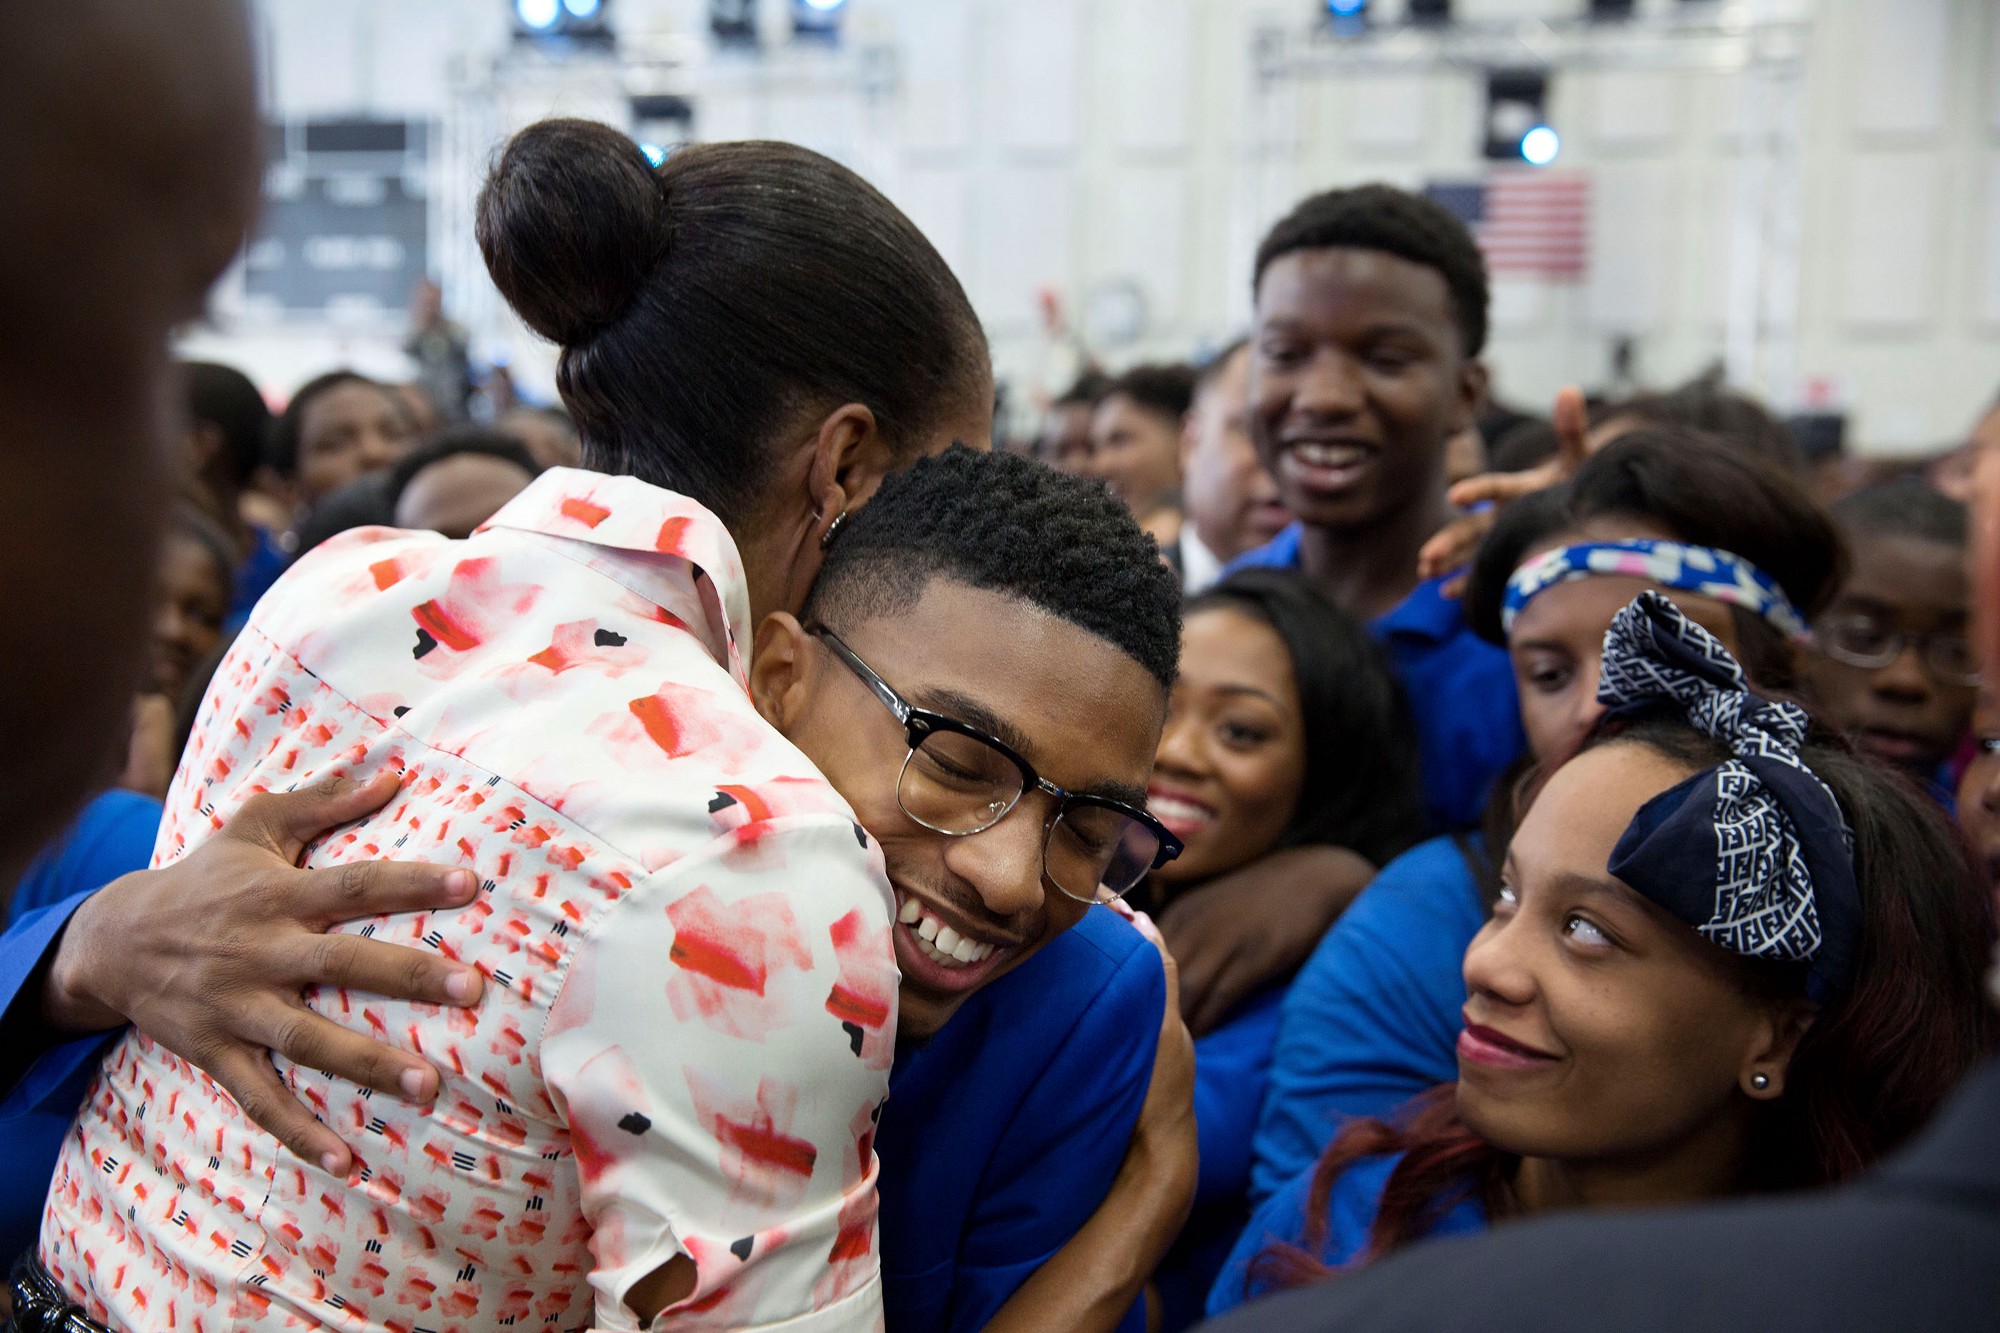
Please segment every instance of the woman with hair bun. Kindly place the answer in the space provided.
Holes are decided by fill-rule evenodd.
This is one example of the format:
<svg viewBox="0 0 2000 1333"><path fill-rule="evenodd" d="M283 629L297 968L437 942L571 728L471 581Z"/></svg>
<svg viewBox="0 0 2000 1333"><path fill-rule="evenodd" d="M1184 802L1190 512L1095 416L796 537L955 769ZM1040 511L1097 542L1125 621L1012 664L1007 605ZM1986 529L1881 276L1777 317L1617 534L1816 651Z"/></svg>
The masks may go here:
<svg viewBox="0 0 2000 1333"><path fill-rule="evenodd" d="M364 527L303 558L264 598L219 670L169 799L158 855L168 861L205 840L253 793L394 770L402 788L380 812L310 845L309 867L393 858L457 866L465 909L386 916L352 928L475 966L486 982L476 1010L376 1001L382 977L308 994L302 1011L414 1050L440 1067L440 1095L429 1105L391 1069L365 1087L280 1058L279 1075L353 1150L302 1163L193 1067L133 1034L107 1055L55 1174L40 1257L66 1300L117 1326L251 1328L330 1320L347 1327L646 1326L664 1310L674 1327L872 1329L882 1320L872 1137L887 1083L896 1017L895 901L879 846L818 767L757 710L748 692L753 627L775 612L801 613L832 538L890 474L961 441L986 446L994 394L985 339L958 282L912 223L858 176L816 153L775 142L693 146L654 167L630 138L599 123L554 119L514 136L479 200L477 236L497 285L530 327L561 344L558 377L589 470L550 469L466 540Z"/></svg>

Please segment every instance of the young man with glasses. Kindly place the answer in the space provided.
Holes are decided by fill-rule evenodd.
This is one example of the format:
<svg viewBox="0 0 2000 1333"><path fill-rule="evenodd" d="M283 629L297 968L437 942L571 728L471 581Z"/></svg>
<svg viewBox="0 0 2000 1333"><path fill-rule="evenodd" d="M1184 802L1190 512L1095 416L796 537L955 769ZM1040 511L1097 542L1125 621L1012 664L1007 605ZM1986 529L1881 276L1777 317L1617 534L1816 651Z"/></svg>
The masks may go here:
<svg viewBox="0 0 2000 1333"><path fill-rule="evenodd" d="M1808 683L1822 708L1861 748L1905 770L1949 808L1954 783L1946 768L1967 733L1977 696L1978 668L1968 642L1969 589L1965 569L1967 527L1964 507L1912 479L1864 490L1840 501L1832 510L1850 546L1852 570L1838 597L1813 625L1814 647L1807 660Z"/></svg>
<svg viewBox="0 0 2000 1333"><path fill-rule="evenodd" d="M593 933L593 917L520 943L491 903L424 918L437 942L523 998L530 980L551 1011L547 1024L518 1022L490 1001L426 1046L451 1065L440 1118L410 1117L376 1099L339 1112L357 1090L303 1069L285 1071L357 1148L357 1172L346 1180L277 1163L321 1303L370 1328L367 1306L389 1298L400 1315L515 1308L520 1272L578 1274L539 1302L573 1301L599 1247L621 1243L598 1214L576 1211L578 1174L617 1197L671 1210L688 1200L641 1177L637 1147L661 1135L714 1134L731 1188L723 1212L784 1205L795 1177L844 1166L874 1184L872 1147L881 1133L882 1258L892 1328L1117 1327L1184 1214L1195 1170L1183 1028L1169 1016L1159 955L1103 906L1177 848L1140 804L1178 655L1178 590L1129 515L1100 489L1012 457L955 450L896 477L843 527L805 620L777 614L761 628L747 681L759 712L796 747L790 771L827 778L860 824L837 824L847 855L881 856L900 920L854 911L831 927L833 966L806 978L794 949L828 866L773 833L826 800L816 777L715 777L698 762L632 770L624 782L720 784L688 792L702 845L664 864L692 869L701 887L669 906L671 948L628 913L625 945L595 966L531 972L532 957ZM131 1125L114 1112L116 1068L88 1102L57 1180L42 1251L50 1267L96 1252L86 1219L128 1217L177 1271L226 1273L236 1259L176 1248L178 1223L91 1205L132 1173L99 1179L98 1156L197 1173L230 1199L238 1161L176 1118ZM836 1287L873 1266L876 1190L845 1197L837 1218L794 1210L799 1226L837 1233L820 1269L768 1268L795 1229L788 1223L715 1245L672 1225L700 1266L730 1275L674 1317L690 1327L744 1326L736 1287L781 1277ZM827 1028L854 1068L894 1069L890 1107L863 1106L836 1146L786 1132L792 1116L840 1092L753 1044L809 1024ZM532 890L541 825L526 829L496 779L455 805L494 813L436 829L499 854L485 895ZM617 995L622 1038L595 1061L613 1063L612 1101L585 1106L594 1084L550 1102L569 1024ZM723 725L657 693L578 729L586 736L638 747L627 712L669 757ZM611 702L631 697L631 620L535 653L530 667L591 670ZM761 1078L755 1109L726 1104L687 1125L633 1076L650 1067L684 1074L695 1090ZM430 1285L408 1238L450 1242L465 1265L450 1291ZM564 818L589 819L612 785L566 788ZM706 515L687 515L681 550L709 551ZM400 1033L402 1017L357 1005L351 1022ZM559 471L551 487L603 488L604 478ZM705 1027L753 1042L730 1060ZM345 993L330 991L319 1007L349 1017ZM581 505L564 491L538 500L567 512ZM340 744L298 728L299 747ZM488 1151L526 1136L532 1152ZM536 1197L508 1190L518 1169ZM243 1301L277 1300L258 1284ZM507 680L508 658L484 664Z"/></svg>

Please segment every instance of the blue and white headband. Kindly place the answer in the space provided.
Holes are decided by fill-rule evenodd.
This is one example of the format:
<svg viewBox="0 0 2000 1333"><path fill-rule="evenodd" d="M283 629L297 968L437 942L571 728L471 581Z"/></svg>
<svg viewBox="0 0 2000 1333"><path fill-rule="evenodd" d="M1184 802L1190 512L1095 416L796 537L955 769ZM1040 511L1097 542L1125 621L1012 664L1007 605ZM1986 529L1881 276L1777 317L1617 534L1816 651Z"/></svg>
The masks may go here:
<svg viewBox="0 0 2000 1333"><path fill-rule="evenodd" d="M1509 632L1520 612L1536 595L1557 584L1594 576L1625 576L1639 578L1734 605L1758 615L1790 638L1804 641L1809 635L1808 625L1776 581L1748 561L1726 550L1665 540L1635 539L1561 546L1525 561L1509 579L1502 611L1502 627Z"/></svg>
<svg viewBox="0 0 2000 1333"><path fill-rule="evenodd" d="M1818 1001L1845 989L1859 944L1863 915L1853 864L1853 834L1831 790L1805 764L1800 754L1809 721L1803 709L1749 693L1742 670L1720 642L1659 593L1648 590L1619 612L1606 635L1597 698L1615 717L1668 711L1729 748L1731 757L1646 802L1618 841L1607 867L1610 873L1723 948L1743 956L1806 964L1809 995Z"/></svg>

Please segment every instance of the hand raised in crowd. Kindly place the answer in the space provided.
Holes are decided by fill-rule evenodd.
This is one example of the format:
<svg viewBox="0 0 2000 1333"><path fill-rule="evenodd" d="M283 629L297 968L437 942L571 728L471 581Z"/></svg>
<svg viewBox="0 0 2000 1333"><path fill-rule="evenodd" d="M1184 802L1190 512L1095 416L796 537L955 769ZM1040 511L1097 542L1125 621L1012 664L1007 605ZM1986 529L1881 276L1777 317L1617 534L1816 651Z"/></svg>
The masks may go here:
<svg viewBox="0 0 2000 1333"><path fill-rule="evenodd" d="M1519 472L1481 474L1452 485L1447 496L1453 505L1466 512L1433 535L1418 552L1418 576L1427 580L1467 567L1484 536L1493 528L1499 508L1536 491L1561 483L1574 474L1589 453L1589 422L1583 392L1572 385L1558 392L1552 411L1552 422L1559 444L1557 452L1543 463ZM1465 582L1462 574L1443 589L1448 596L1458 596Z"/></svg>
<svg viewBox="0 0 2000 1333"><path fill-rule="evenodd" d="M1181 1009L1191 1033L1199 1037L1217 1028L1234 1007L1260 988L1289 976L1305 961L1332 923L1376 873L1376 867L1350 850L1327 846L1299 846L1280 850L1205 884L1201 892L1185 894L1162 911L1158 926L1178 967Z"/></svg>
<svg viewBox="0 0 2000 1333"><path fill-rule="evenodd" d="M1079 1231L1029 1278L985 1326L985 1333L1034 1333L1056 1327L1072 1333L1113 1333L1176 1239L1192 1207L1199 1171L1199 1154L1193 1100L1196 1061L1192 1039L1180 1015L1178 968L1173 954L1152 920L1120 900L1107 905L1131 922L1159 951L1166 979L1166 1003L1148 1089L1124 1159L1106 1197Z"/></svg>
<svg viewBox="0 0 2000 1333"><path fill-rule="evenodd" d="M116 879L80 906L65 931L43 989L43 1017L62 1031L108 1030L125 1022L204 1070L233 1097L247 1116L298 1154L340 1177L353 1160L346 1144L290 1094L268 1052L419 1103L435 1098L440 1075L420 1058L361 1036L308 1010L300 993L306 986L337 986L399 999L465 1007L478 1003L483 975L426 952L326 930L338 922L376 915L462 906L477 892L471 872L413 863L377 862L309 870L296 865L306 846L327 831L380 809L398 789L394 772L364 783L338 777L297 793L259 795L249 800L215 835L172 864Z"/></svg>

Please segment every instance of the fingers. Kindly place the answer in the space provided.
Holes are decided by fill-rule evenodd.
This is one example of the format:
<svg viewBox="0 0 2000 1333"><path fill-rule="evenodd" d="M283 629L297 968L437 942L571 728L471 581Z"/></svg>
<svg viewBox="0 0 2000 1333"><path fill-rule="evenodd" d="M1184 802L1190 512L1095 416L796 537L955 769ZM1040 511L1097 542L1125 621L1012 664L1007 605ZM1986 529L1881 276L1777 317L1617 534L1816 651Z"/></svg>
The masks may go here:
<svg viewBox="0 0 2000 1333"><path fill-rule="evenodd" d="M249 1024L259 1030L238 1035L266 1046L302 1067L320 1071L420 1105L435 1099L440 1083L438 1072L419 1058L365 1037L302 1006L274 1005L283 1015Z"/></svg>
<svg viewBox="0 0 2000 1333"><path fill-rule="evenodd" d="M426 951L346 934L311 934L302 937L296 969L288 981L295 986L317 985L332 986L389 998L464 1007L476 1004L483 992L484 975L475 968L452 963Z"/></svg>
<svg viewBox="0 0 2000 1333"><path fill-rule="evenodd" d="M1552 423L1559 442L1559 458L1564 466L1564 476L1573 475L1587 457L1589 428L1587 404L1582 390L1576 386L1568 386L1558 392L1552 409Z"/></svg>
<svg viewBox="0 0 2000 1333"><path fill-rule="evenodd" d="M1420 548L1418 560L1420 578L1431 579L1469 564L1480 543L1495 524L1495 513L1489 509L1466 514L1445 525ZM1481 479L1475 478L1461 484L1468 485Z"/></svg>
<svg viewBox="0 0 2000 1333"><path fill-rule="evenodd" d="M469 870L406 862L357 862L300 872L286 893L296 902L296 918L325 925L363 917L464 906L477 890L477 880Z"/></svg>
<svg viewBox="0 0 2000 1333"><path fill-rule="evenodd" d="M344 777L333 777L296 792L262 794L245 803L242 809L225 825L224 834L267 845L294 864L307 845L333 827L357 820L383 807L400 787L400 774L388 768L364 782Z"/></svg>
<svg viewBox="0 0 2000 1333"><path fill-rule="evenodd" d="M236 1102L247 1118L278 1139L292 1153L337 1177L345 1178L352 1166L352 1154L337 1134L317 1120L287 1087L262 1051L235 1044L199 1060L200 1065Z"/></svg>

